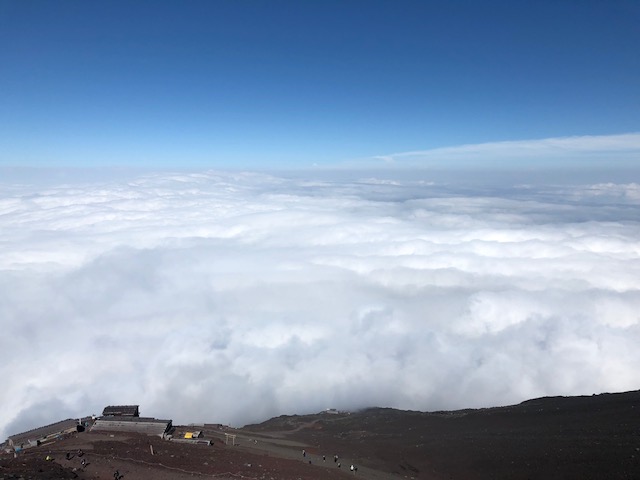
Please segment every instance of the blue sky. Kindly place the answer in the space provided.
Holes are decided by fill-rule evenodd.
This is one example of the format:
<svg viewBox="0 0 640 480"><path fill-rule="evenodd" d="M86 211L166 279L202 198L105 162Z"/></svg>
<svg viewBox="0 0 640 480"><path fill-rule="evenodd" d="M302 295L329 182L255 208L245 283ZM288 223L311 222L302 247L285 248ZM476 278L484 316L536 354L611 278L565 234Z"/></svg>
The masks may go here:
<svg viewBox="0 0 640 480"><path fill-rule="evenodd" d="M624 138L627 164L638 158L638 138L619 135L640 132L640 28L640 3L629 1L512 1L506 2L428 1L317 1L55 2L2 0L0 10L0 166L123 166L177 168L282 168L341 165L360 161L407 157L403 152L431 152L458 146L562 138ZM513 161L508 154L497 163ZM536 162L530 155L523 164Z"/></svg>

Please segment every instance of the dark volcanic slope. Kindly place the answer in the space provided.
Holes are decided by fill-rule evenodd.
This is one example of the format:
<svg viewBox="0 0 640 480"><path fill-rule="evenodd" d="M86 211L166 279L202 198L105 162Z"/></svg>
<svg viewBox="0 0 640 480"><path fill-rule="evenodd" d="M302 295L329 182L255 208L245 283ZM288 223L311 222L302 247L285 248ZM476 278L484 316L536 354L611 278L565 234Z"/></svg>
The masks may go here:
<svg viewBox="0 0 640 480"><path fill-rule="evenodd" d="M242 479L265 480L334 480L349 478L349 472L329 464L308 464L298 459L284 458L274 454L267 449L259 450L226 444L216 437L212 446L181 443L138 434L93 432L89 431L67 435L48 443L25 450L16 457L0 453L0 480L113 480L116 469L123 480L191 480L195 479L236 480ZM46 456L54 457L50 462L45 460ZM83 451L82 455L76 455L79 449ZM68 452L72 457L67 459Z"/></svg>
<svg viewBox="0 0 640 480"><path fill-rule="evenodd" d="M640 479L640 390L625 393L575 397L547 397L528 401L513 406L485 409L427 413L375 408L349 414L324 414L275 418L262 424L244 427L249 430L266 432L289 431L288 436L318 447L319 451L349 456L361 464L385 471L418 478L435 477L461 479L508 478L517 479Z"/></svg>

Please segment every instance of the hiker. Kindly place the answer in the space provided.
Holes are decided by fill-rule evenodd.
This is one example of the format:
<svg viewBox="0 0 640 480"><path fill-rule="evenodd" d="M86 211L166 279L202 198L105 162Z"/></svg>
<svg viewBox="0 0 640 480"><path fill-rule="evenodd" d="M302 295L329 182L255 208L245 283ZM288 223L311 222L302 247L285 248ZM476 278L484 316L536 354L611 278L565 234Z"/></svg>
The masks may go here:
<svg viewBox="0 0 640 480"><path fill-rule="evenodd" d="M326 461L326 457L327 456L323 455L323 461Z"/></svg>
<svg viewBox="0 0 640 480"><path fill-rule="evenodd" d="M302 453L303 457L306 457L306 452L303 448Z"/></svg>
<svg viewBox="0 0 640 480"><path fill-rule="evenodd" d="M336 455L338 454L334 455L334 463L336 463L338 459L338 455Z"/></svg>

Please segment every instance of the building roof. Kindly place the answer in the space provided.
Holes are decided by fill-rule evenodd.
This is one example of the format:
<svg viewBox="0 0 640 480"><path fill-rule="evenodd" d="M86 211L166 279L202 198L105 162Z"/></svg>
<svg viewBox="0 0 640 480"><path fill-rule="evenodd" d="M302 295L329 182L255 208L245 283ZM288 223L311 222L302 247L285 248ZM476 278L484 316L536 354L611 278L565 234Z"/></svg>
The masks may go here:
<svg viewBox="0 0 640 480"><path fill-rule="evenodd" d="M102 415L105 416L132 416L139 417L139 405L121 405L119 406L108 406L104 408Z"/></svg>
<svg viewBox="0 0 640 480"><path fill-rule="evenodd" d="M172 428L172 420L166 420L144 417L120 416L111 416L107 417L103 417L95 421L91 429L93 431L128 432L139 433L147 435L156 435L161 436L167 432Z"/></svg>
<svg viewBox="0 0 640 480"><path fill-rule="evenodd" d="M76 419L67 419L65 420L17 434L9 436L8 441L14 445L18 445L22 443L26 443L31 440L35 441L42 438L56 434L75 429L77 428L78 422Z"/></svg>

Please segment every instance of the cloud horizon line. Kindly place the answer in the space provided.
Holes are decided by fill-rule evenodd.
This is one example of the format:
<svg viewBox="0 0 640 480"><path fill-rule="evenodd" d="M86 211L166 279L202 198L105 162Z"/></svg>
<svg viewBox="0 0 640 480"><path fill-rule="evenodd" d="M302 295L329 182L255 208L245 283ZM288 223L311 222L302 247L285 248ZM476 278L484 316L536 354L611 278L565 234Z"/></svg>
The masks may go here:
<svg viewBox="0 0 640 480"><path fill-rule="evenodd" d="M525 140L514 140L474 143L372 156L364 160L388 167L499 167L512 167L521 165L503 165L504 160L538 160L538 164L529 166L549 167L582 166L582 161L589 160L591 166L598 166L598 162L609 162L613 157L624 162L637 161L640 156L640 131L621 134L607 135L581 135ZM558 160L564 161L564 165L557 165ZM627 166L634 166L630 162Z"/></svg>

